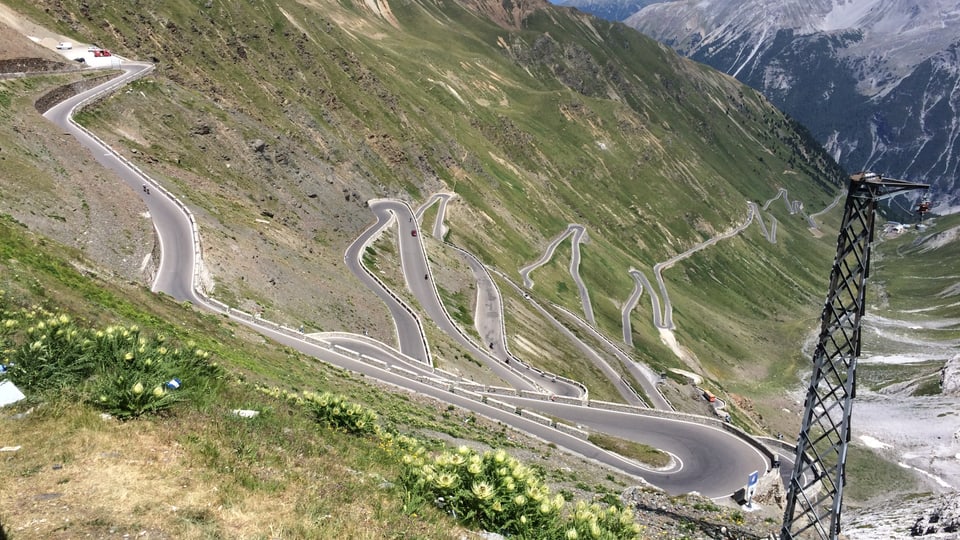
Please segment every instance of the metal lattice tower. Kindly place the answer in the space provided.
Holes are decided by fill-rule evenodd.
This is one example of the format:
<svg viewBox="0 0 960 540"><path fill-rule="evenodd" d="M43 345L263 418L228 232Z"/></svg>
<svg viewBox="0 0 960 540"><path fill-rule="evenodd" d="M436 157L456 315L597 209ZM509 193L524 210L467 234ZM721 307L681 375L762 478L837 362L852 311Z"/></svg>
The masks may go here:
<svg viewBox="0 0 960 540"><path fill-rule="evenodd" d="M829 290L821 317L819 340L813 356L813 372L806 395L804 415L798 440L794 466L788 490L781 540L808 538L811 533L819 534L815 538L835 540L839 532L843 488L846 482L845 465L848 444L851 436L850 426L851 410L856 391L855 370L861 347L861 320L864 314L866 282L869 275L870 250L873 239L877 202L881 199L910 189L927 189L927 185L883 178L873 173L859 173L851 176L838 241L837 252L831 273Z"/></svg>

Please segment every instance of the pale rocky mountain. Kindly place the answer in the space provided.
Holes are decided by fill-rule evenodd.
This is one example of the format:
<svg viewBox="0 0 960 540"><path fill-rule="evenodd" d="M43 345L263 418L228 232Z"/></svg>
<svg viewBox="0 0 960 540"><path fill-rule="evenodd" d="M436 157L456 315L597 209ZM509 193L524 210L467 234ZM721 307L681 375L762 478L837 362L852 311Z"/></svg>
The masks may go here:
<svg viewBox="0 0 960 540"><path fill-rule="evenodd" d="M646 6L656 3L663 0L559 0L553 3L563 6L573 7L579 10L607 20L616 21L621 21L627 18Z"/></svg>
<svg viewBox="0 0 960 540"><path fill-rule="evenodd" d="M925 0L827 0L771 2L756 0L684 0L650 4L625 20L627 24L671 46L687 56L717 68L764 92L776 105L802 122L849 171L872 170L890 176L934 184L934 209L944 211L955 204L960 196L960 70L960 2Z"/></svg>

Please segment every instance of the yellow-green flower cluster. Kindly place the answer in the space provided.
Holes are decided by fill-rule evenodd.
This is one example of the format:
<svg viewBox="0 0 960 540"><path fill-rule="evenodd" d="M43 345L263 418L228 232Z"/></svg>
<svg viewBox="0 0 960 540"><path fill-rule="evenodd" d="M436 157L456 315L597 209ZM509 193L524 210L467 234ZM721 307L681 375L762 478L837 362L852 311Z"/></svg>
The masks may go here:
<svg viewBox="0 0 960 540"><path fill-rule="evenodd" d="M621 509L611 506L605 509L596 503L588 504L583 501L578 501L569 517L566 529L566 538L574 538L596 540L617 540L625 538L638 538L642 531L641 527L635 523L632 511L628 509Z"/></svg>
<svg viewBox="0 0 960 540"><path fill-rule="evenodd" d="M348 432L358 434L380 434L381 429L377 422L377 416L374 411L359 404L348 401L344 396L328 392L318 393L307 391L300 393L292 393L277 388L269 389L261 388L261 391L279 399L284 399L304 408L311 412L317 422L334 429L341 429Z"/></svg>
<svg viewBox="0 0 960 540"><path fill-rule="evenodd" d="M399 483L407 492L407 500L429 500L467 525L521 539L554 540L576 539L619 540L638 538L641 530L634 522L632 512L579 501L571 511L564 512L566 504L562 495L552 495L540 475L502 450L478 452L466 446L429 455L421 445L402 454L400 462L404 468Z"/></svg>
<svg viewBox="0 0 960 540"><path fill-rule="evenodd" d="M10 376L15 383L35 394L50 390L71 389L91 374L92 366L85 352L85 333L79 329L68 315L53 313L41 308L33 308L16 312L3 312L4 321L0 325L0 344L3 348L2 353L4 366L11 366Z"/></svg>
<svg viewBox="0 0 960 540"><path fill-rule="evenodd" d="M402 454L414 451L419 448L421 453L425 453L422 443L416 438L400 434L394 434L385 430L380 430L378 434L378 441L381 448L392 455Z"/></svg>
<svg viewBox="0 0 960 540"><path fill-rule="evenodd" d="M120 418L127 418L162 409L188 396L202 397L222 378L222 370L209 361L209 353L192 344L184 350L166 345L163 336L142 337L138 325L111 325L100 328L82 328L67 314L53 312L37 307L12 311L5 310L0 296L0 358L10 369L10 377L17 385L30 390L33 395L41 396L48 391L81 393L87 402ZM179 390L171 391L165 386L174 379Z"/></svg>
<svg viewBox="0 0 960 540"><path fill-rule="evenodd" d="M433 500L442 508L470 525L506 534L548 530L557 522L564 504L562 496L551 496L548 488L537 474L502 450L479 453L465 445L456 450L427 455L421 446L403 454L401 460L404 467L401 483L405 488L428 500Z"/></svg>

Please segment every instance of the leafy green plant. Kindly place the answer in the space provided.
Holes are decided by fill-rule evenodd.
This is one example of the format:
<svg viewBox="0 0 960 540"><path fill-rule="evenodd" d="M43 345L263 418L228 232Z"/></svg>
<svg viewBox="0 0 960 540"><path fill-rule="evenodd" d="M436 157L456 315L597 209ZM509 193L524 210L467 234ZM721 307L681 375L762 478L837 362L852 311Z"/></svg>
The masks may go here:
<svg viewBox="0 0 960 540"><path fill-rule="evenodd" d="M261 389L266 393L275 397L281 397L295 402L305 408L314 418L320 424L332 429L339 429L353 434L364 435L372 435L380 432L380 428L377 422L377 414L372 410L356 403L348 401L345 396L326 392L318 394L314 392L291 393L277 389Z"/></svg>
<svg viewBox="0 0 960 540"><path fill-rule="evenodd" d="M402 455L403 471L399 482L404 489L434 503L464 523L487 530L521 536L538 530L542 534L559 531L559 513L564 503L562 496L550 497L549 490L537 475L501 450L480 454L466 446L461 446L454 452L446 451L430 456L421 448Z"/></svg>
<svg viewBox="0 0 960 540"><path fill-rule="evenodd" d="M633 513L628 509L620 509L615 506L609 506L605 509L596 503L588 504L582 500L575 503L575 508L568 520L568 524L565 528L564 538L571 539L583 538L596 539L608 539L637 538L642 532L642 528L634 522Z"/></svg>
<svg viewBox="0 0 960 540"><path fill-rule="evenodd" d="M563 513L566 502L561 494L551 496L549 487L544 484L541 475L501 450L480 453L461 445L456 451L444 451L430 456L421 446L402 455L403 471L399 482L408 500L432 501L439 507L467 525L523 539L635 538L640 532L630 511L610 507L606 509L579 501L566 520Z"/></svg>
<svg viewBox="0 0 960 540"><path fill-rule="evenodd" d="M167 408L182 399L182 394L176 394L161 383L150 388L149 384L145 386L140 378L130 378L120 375L114 378L105 380L98 385L96 405L107 412L119 418L126 418L137 417L145 413L159 411Z"/></svg>
<svg viewBox="0 0 960 540"><path fill-rule="evenodd" d="M135 325L128 327L110 326L93 334L92 361L97 363L99 376L93 381L91 395L95 396L94 403L100 408L120 418L135 417L145 413L159 411L192 396L198 397L210 391L222 374L218 366L209 362L209 352L196 347L192 342L185 347L178 347L168 344L164 336L160 335L149 338L141 336L139 328Z"/></svg>
<svg viewBox="0 0 960 540"><path fill-rule="evenodd" d="M183 347L168 344L163 336L143 337L136 325L126 327L113 325L95 330L79 327L69 315L50 311L39 307L9 311L4 300L2 328L3 362L8 367L10 379L40 399L49 394L71 388L96 407L122 419L131 418L168 408L178 401L200 398L216 388L222 375L222 369L209 361L210 354L190 343Z"/></svg>
<svg viewBox="0 0 960 540"><path fill-rule="evenodd" d="M91 375L93 367L86 352L88 342L85 338L85 332L78 329L69 316L62 314L54 314L39 308L31 310L19 312L19 319L5 319L4 327L13 328L26 324L20 344L14 346L7 362L10 366L10 379L28 391L39 392L59 389L76 385Z"/></svg>
<svg viewBox="0 0 960 540"><path fill-rule="evenodd" d="M480 453L466 446L432 452L417 438L395 433L379 425L375 412L334 393L290 392L276 388L259 388L265 394L297 404L308 412L319 423L327 427L359 435L375 435L380 447L400 462L401 470L397 483L400 489L402 508L410 515L416 514L431 503L468 526L496 532L520 539L558 539L595 538L612 539L635 538L640 532L630 510L578 502L567 517L563 512L566 502L563 494L551 495L540 471L523 464L502 449Z"/></svg>

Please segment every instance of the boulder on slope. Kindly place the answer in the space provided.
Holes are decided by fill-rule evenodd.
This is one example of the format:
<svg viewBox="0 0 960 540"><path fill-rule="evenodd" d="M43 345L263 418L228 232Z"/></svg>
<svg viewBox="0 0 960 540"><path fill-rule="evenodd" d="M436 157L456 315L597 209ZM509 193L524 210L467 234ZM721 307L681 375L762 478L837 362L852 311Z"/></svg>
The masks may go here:
<svg viewBox="0 0 960 540"><path fill-rule="evenodd" d="M942 394L948 396L960 396L960 355L957 355L947 362L941 372L941 376L940 381Z"/></svg>

